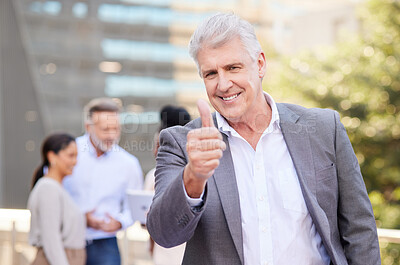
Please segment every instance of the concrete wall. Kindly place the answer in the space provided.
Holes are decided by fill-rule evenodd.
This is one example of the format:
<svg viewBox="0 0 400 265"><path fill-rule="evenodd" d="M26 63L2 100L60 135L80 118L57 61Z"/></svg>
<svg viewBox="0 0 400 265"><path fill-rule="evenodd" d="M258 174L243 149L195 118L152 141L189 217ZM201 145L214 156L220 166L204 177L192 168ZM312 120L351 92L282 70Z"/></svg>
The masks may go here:
<svg viewBox="0 0 400 265"><path fill-rule="evenodd" d="M19 24L13 4L13 0L1 0L0 5L1 14L0 19L0 104L1 109L0 114L0 135L1 141L0 150L0 170L1 196L0 207L11 208L25 208L27 199L29 193L31 177L34 169L39 163L40 159L40 145L44 135L44 131L35 88L33 82L29 66L29 59L26 54L20 32Z"/></svg>

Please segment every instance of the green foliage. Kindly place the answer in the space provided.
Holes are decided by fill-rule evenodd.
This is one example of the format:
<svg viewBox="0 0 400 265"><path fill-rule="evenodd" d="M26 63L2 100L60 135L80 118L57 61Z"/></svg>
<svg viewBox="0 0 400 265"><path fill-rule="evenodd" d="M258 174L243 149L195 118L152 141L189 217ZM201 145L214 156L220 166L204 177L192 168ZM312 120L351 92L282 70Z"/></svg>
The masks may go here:
<svg viewBox="0 0 400 265"><path fill-rule="evenodd" d="M346 40L339 43L333 47L311 52L305 52L295 57L279 59L284 62L278 65L265 82L266 90L271 92L278 100L282 99L312 107L318 107L336 109L341 115L341 121L345 126L360 164L364 179L371 198L378 227L400 229L400 90L400 2L396 0L369 0L358 9L361 22L360 34L356 36L346 36ZM400 245L382 243L382 264L400 264Z"/></svg>
<svg viewBox="0 0 400 265"><path fill-rule="evenodd" d="M279 97L289 98L307 105L334 109L339 111L353 145L361 166L367 187L369 191L376 190L384 192L392 192L400 183L400 63L400 1L380 0L371 0L360 11L362 26L361 34L338 44L334 47L312 52L306 52L294 58L283 59L283 63L274 79L268 80L266 84L269 91L280 91Z"/></svg>

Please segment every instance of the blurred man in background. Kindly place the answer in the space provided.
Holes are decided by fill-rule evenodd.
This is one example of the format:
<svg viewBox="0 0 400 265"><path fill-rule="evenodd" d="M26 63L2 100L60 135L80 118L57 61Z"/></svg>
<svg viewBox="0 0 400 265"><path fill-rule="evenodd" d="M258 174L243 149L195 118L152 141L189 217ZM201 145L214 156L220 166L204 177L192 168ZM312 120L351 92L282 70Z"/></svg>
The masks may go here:
<svg viewBox="0 0 400 265"><path fill-rule="evenodd" d="M126 198L126 189L142 189L143 179L142 170L137 158L127 152L118 146L121 131L119 119L119 105L110 98L100 98L91 100L85 107L85 124L86 134L76 139L78 150L78 161L72 175L64 180L65 187L82 211L86 214L87 228L86 235L87 265L119 265L121 260L116 237L116 232L121 229L125 229L133 223Z"/></svg>

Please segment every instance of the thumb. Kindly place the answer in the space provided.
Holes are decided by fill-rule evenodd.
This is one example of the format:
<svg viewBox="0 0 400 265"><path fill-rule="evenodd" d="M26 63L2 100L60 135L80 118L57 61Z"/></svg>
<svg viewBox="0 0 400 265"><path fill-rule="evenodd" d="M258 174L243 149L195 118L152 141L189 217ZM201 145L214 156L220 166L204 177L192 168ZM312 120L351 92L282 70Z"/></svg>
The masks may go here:
<svg viewBox="0 0 400 265"><path fill-rule="evenodd" d="M197 102L198 111L199 111L202 123L202 127L215 127L213 119L211 115L210 107L206 101L202 99L199 99Z"/></svg>

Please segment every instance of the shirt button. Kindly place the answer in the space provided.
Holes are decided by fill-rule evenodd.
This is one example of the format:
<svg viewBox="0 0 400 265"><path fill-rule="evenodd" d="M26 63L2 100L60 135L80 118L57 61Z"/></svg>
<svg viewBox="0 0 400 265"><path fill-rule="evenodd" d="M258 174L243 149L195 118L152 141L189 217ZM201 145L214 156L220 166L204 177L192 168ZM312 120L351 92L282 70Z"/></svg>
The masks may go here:
<svg viewBox="0 0 400 265"><path fill-rule="evenodd" d="M267 232L267 228L265 227L263 227L262 230L262 232L265 232L263 233Z"/></svg>
<svg viewBox="0 0 400 265"><path fill-rule="evenodd" d="M263 196L259 196L259 201L263 201L264 199L264 197Z"/></svg>
<svg viewBox="0 0 400 265"><path fill-rule="evenodd" d="M268 265L268 262L265 262L262 264L267 265Z"/></svg>

